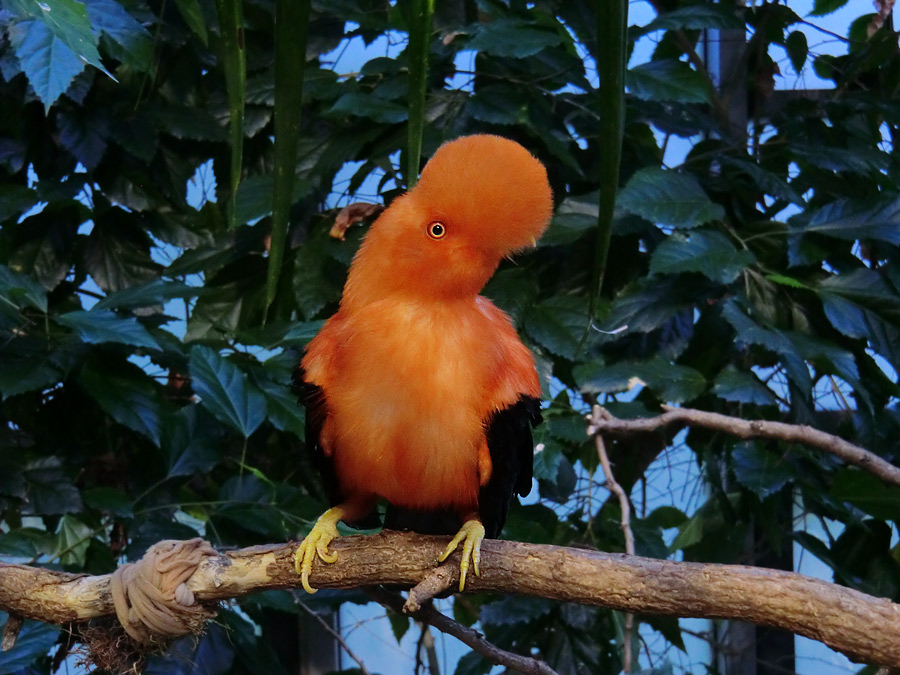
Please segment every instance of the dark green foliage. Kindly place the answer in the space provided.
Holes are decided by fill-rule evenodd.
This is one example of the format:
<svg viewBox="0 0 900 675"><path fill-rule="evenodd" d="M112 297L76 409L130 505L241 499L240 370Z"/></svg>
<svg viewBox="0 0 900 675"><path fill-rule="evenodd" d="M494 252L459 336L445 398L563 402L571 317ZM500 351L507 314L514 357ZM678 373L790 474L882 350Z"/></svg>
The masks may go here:
<svg viewBox="0 0 900 675"><path fill-rule="evenodd" d="M408 30L407 5L368 0L311 3L295 163L291 144L274 149L276 69L275 3L202 0L54 0L51 14L30 0L0 0L0 464L0 556L89 573L108 573L120 558L136 559L156 540L204 535L218 546L236 547L297 537L323 509L321 487L302 445L305 418L289 385L298 354L334 310L365 226L352 227L343 243L328 236L337 197L391 200L407 181L409 123L424 117L423 159L455 135L485 131L516 138L547 164L558 210L539 247L503 264L484 292L509 313L536 356L548 405L535 436L538 500L512 504L504 536L525 541L623 551L619 504L608 496L584 419L588 404L599 401L620 417L655 415L663 404L679 404L737 416L808 424L841 435L900 465L897 370L900 366L900 163L894 148L900 123L900 53L888 27L868 37L866 20L854 22L845 54L817 55L786 4L670 1L647 26L630 26L627 43L654 34L653 57L628 69L621 168L603 284L590 317L601 177L608 140L598 130L610 110L584 57L598 58L595 2L575 1L439 3L421 49L380 52L351 75L338 77L324 57L344 39L345 21L364 43ZM639 554L721 562L745 561L749 532L776 548L794 541L833 570L835 582L900 600L900 553L892 538L900 511L899 490L816 450L776 443L745 443L718 433L693 430L614 441L608 450L636 509L632 521ZM529 598L469 596L452 611L501 647L544 657L560 674L618 672L623 640L621 617L606 611ZM746 53L748 96L764 96L770 44L800 72L807 64L838 87L825 97L797 96L780 107L751 99L748 142L727 125L725 99L684 52L702 30L749 27L754 31ZM284 672L265 634L255 633L264 611L299 612L288 593L246 597L199 641L183 641L169 657L152 660L148 672L180 672L192 663L207 673ZM27 624L15 650L0 655L0 672L50 672L49 647L60 639L56 628ZM668 486L672 504L646 501L674 443L684 450L698 486ZM275 175L280 185L275 253L284 260L266 291ZM673 618L638 618L680 650L682 631ZM427 51L423 110L410 100L410 60L424 64ZM455 672L486 673L490 665L469 653ZM324 605L365 601L361 594L320 593ZM463 50L478 50L470 73L456 73L455 59ZM833 13L847 2L816 0L813 15ZM786 523L780 500L788 492L798 519ZM394 635L402 638L410 622L393 616ZM284 109L297 116L297 96ZM447 87L454 75L467 87Z"/></svg>

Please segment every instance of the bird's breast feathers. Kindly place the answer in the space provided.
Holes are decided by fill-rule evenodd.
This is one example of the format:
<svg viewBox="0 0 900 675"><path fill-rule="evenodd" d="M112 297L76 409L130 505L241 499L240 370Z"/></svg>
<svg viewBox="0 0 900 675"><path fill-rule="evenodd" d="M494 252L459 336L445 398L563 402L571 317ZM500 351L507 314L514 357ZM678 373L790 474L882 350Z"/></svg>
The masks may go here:
<svg viewBox="0 0 900 675"><path fill-rule="evenodd" d="M484 441L484 421L493 411L514 404L520 394L540 395L534 362L504 314L483 297L465 302L427 304L396 300L376 302L348 316L337 315L326 337L328 349L318 349L313 341L303 365L325 392L329 419L323 445L332 453L343 488L350 493L374 493L397 505L410 508L475 507L479 488L479 449ZM327 373L316 376L316 364L328 360ZM417 490L412 486L427 484L428 490Z"/></svg>

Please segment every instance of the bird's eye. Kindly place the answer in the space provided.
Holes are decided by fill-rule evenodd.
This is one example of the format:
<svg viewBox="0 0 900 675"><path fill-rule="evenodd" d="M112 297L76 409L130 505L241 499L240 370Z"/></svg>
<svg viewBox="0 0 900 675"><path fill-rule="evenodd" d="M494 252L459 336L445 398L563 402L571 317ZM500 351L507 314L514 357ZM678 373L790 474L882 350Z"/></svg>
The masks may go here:
<svg viewBox="0 0 900 675"><path fill-rule="evenodd" d="M427 227L427 232L430 237L436 240L441 239L446 235L446 228L444 224L438 221L430 223Z"/></svg>

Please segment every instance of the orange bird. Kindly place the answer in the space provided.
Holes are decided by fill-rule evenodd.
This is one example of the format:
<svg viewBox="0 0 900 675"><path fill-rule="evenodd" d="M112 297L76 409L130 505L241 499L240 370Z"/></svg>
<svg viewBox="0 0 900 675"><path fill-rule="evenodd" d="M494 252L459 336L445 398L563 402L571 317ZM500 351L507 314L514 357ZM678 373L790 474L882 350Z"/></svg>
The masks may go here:
<svg viewBox="0 0 900 675"><path fill-rule="evenodd" d="M499 535L514 491L523 496L531 492L533 453L531 428L540 422L540 385L532 355L520 340L508 316L479 293L505 256L533 245L546 228L552 213L552 196L544 166L517 142L491 135L473 135L443 144L426 166L417 185L390 205L371 227L350 268L338 312L328 320L308 346L294 379L307 412L307 442L333 508L324 513L295 552L295 565L305 589L312 594L308 579L315 556L330 564L337 559L327 548L338 535L337 522L366 522L380 497L388 502L384 527L433 534L456 534L439 559L443 561L464 541L459 587L462 592L470 563L478 576L481 540Z"/></svg>

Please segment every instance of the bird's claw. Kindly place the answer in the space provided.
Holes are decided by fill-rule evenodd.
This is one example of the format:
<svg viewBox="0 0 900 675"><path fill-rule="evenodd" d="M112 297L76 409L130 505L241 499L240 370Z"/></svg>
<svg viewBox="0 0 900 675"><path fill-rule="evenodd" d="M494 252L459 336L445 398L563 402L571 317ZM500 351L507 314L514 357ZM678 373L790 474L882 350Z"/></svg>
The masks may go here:
<svg viewBox="0 0 900 675"><path fill-rule="evenodd" d="M465 540L460 567L460 574L459 591L463 593L470 562L476 576L480 576L479 566L480 558L480 547L485 535L485 529L481 522L475 518L466 521L439 557L439 562L445 561L456 549L461 541Z"/></svg>
<svg viewBox="0 0 900 675"><path fill-rule="evenodd" d="M337 553L328 553L328 547L332 540L339 536L336 525L343 515L343 511L338 507L334 507L325 512L318 520L309 533L300 544L294 553L294 563L296 572L301 575L301 583L305 591L311 594L317 591L309 585L308 581L314 559L318 556L323 562L331 564L337 561Z"/></svg>

